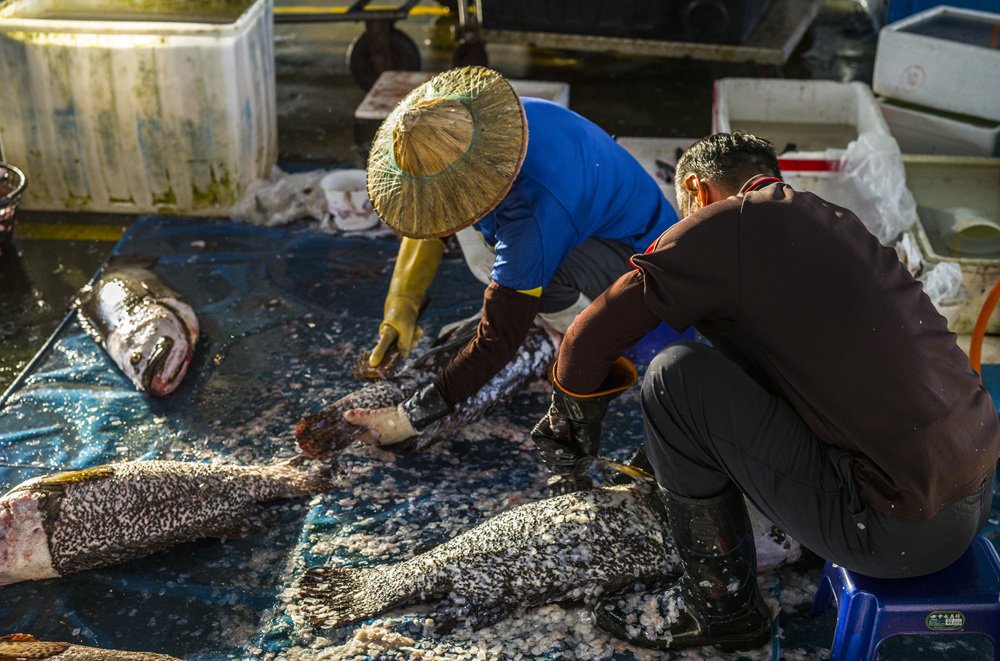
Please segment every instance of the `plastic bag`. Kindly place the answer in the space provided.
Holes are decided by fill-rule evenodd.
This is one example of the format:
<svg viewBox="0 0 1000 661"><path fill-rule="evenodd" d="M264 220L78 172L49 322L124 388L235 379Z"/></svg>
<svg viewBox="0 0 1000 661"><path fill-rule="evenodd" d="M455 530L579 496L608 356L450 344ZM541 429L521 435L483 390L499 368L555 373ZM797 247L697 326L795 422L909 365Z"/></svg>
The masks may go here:
<svg viewBox="0 0 1000 661"><path fill-rule="evenodd" d="M889 245L904 231L916 222L916 202L906 186L906 179L900 150L895 140L889 135L865 132L849 144L840 157L840 175L844 185L849 186L857 192L858 208L851 209L884 245Z"/></svg>
<svg viewBox="0 0 1000 661"><path fill-rule="evenodd" d="M916 279L921 280L925 292L939 309L946 304L954 304L968 299L968 295L963 286L963 279L960 264L953 262L940 262L923 273Z"/></svg>
<svg viewBox="0 0 1000 661"><path fill-rule="evenodd" d="M919 245L911 232L904 232L894 247L902 263L914 277L922 283L924 291L931 300L937 310L952 324L966 305L970 297L964 285L963 276L960 264L956 262L940 262L928 268L928 264L924 260Z"/></svg>
<svg viewBox="0 0 1000 661"><path fill-rule="evenodd" d="M896 243L894 247L902 263L914 277L918 276L923 268L924 264L921 252L915 238L911 232L908 231L903 233L899 240Z"/></svg>
<svg viewBox="0 0 1000 661"><path fill-rule="evenodd" d="M286 173L275 165L266 179L257 180L251 183L242 197L229 211L233 219L260 226L275 226L284 225L303 218L312 218L323 222L328 216L325 194L319 185L320 179L327 173L321 170L294 174Z"/></svg>

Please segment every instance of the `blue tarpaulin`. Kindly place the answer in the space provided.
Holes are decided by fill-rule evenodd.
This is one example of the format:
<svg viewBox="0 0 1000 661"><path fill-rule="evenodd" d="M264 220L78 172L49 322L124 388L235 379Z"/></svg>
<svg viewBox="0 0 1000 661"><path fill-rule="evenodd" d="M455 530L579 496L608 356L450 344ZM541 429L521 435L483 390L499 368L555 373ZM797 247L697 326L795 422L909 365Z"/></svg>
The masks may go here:
<svg viewBox="0 0 1000 661"><path fill-rule="evenodd" d="M414 650L436 650L437 658L579 658L588 647L619 659L663 657L579 637L586 621L585 609L555 606L532 610L480 632L439 637L425 630L419 605L394 613L382 624L371 622L317 635L291 617L289 585L306 566L367 566L411 557L518 503L538 497L545 477L527 441L529 430L547 405L547 389L538 386L514 397L483 421L421 454L396 454L359 446L345 451L336 488L319 496L285 504L272 527L243 539L194 541L129 563L57 579L0 587L0 635L17 632L98 647L154 651L194 660L245 658L410 658ZM305 229L259 228L223 221L148 217L135 222L114 250L114 255L157 258L152 268L195 309L203 329L194 359L182 386L166 398L154 399L139 393L74 319L70 317L12 388L0 416L0 492L32 476L116 461L161 458L201 461L266 462L296 454L293 431L296 420L359 387L348 366L374 338L397 244L392 240L332 236ZM783 608L774 644L749 658L816 658L828 649L834 622L833 610L815 619L805 614L821 563L809 558L780 570L767 583L771 598ZM443 324L474 314L480 307L482 289L457 256L446 258L429 294L432 300L422 322L427 332L422 348ZM886 658L978 658L990 644L978 638L904 638L886 645ZM606 422L605 455L623 460L642 433L635 393L613 402ZM523 631L549 631L533 643L516 642Z"/></svg>

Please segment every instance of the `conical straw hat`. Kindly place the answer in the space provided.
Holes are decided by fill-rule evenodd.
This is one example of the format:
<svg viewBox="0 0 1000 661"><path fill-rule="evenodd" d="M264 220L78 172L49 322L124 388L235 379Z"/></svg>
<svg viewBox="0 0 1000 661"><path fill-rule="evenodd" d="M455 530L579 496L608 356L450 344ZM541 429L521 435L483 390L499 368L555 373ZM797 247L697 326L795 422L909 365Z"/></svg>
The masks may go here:
<svg viewBox="0 0 1000 661"><path fill-rule="evenodd" d="M402 235L413 238L430 238L450 235L474 223L497 206L510 189L522 163L527 145L527 130L523 107L509 83L498 72L482 67L463 67L441 73L417 88L402 100L382 124L372 144L367 169L367 189L375 210L387 225Z"/></svg>

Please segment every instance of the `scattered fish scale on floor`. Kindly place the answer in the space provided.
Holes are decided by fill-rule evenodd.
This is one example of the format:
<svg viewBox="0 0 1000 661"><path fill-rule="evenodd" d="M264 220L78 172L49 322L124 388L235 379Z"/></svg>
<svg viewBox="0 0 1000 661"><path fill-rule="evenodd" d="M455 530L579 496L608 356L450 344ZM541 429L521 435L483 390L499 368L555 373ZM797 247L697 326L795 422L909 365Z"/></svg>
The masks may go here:
<svg viewBox="0 0 1000 661"><path fill-rule="evenodd" d="M668 573L678 560L643 485L595 489L532 502L506 511L440 545L405 562L362 569L322 567L309 569L291 588L306 619L316 626L330 628L366 619L405 604L443 599L434 610L435 632L444 634L463 624L475 629L491 625L526 607L567 600L589 600L604 592L620 589L643 577Z"/></svg>
<svg viewBox="0 0 1000 661"><path fill-rule="evenodd" d="M21 483L0 498L0 585L55 577L130 560L182 542L209 537L233 537L247 534L265 523L269 513L265 505L273 501L309 495L325 490L329 484L325 468L300 456L277 464L254 466L168 461L133 461L37 477Z"/></svg>
<svg viewBox="0 0 1000 661"><path fill-rule="evenodd" d="M373 409L397 405L426 385L475 334L479 319L475 317L460 323L437 339L430 349L403 367L399 373L366 385L340 399L316 413L308 415L298 422L295 432L297 442L303 453L314 458L332 461L348 446L358 440L365 429L350 424L343 420L343 412L357 408ZM430 425L416 436L392 448L399 450L421 450L483 416L530 381L547 377L558 348L551 336L541 327L535 326L529 332L514 358L476 394L456 406L453 412Z"/></svg>
<svg viewBox="0 0 1000 661"><path fill-rule="evenodd" d="M14 634L0 637L0 661L23 661L49 659L56 661L181 661L175 657L156 653L113 650L88 647L62 642L43 642L28 634Z"/></svg>
<svg viewBox="0 0 1000 661"><path fill-rule="evenodd" d="M160 397L170 394L179 386L190 364L199 335L199 324L193 309L186 303L151 270L134 266L109 269L94 283L83 288L78 295L75 304L81 325L103 348L123 373L131 380L138 390Z"/></svg>

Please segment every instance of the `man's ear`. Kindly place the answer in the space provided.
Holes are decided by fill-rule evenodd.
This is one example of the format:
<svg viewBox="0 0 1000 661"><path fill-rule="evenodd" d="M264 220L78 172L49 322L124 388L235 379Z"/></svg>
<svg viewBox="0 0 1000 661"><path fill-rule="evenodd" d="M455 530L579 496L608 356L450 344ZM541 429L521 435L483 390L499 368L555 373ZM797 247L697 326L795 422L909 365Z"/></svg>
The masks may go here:
<svg viewBox="0 0 1000 661"><path fill-rule="evenodd" d="M687 194L693 197L697 197L700 186L701 188L701 183L700 179L696 173L692 172L685 176L683 183L683 187Z"/></svg>

